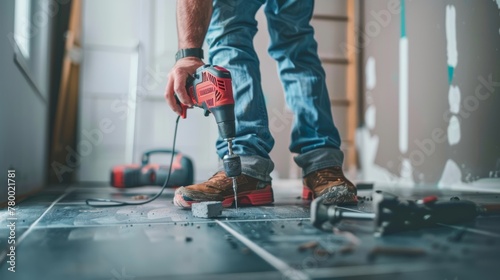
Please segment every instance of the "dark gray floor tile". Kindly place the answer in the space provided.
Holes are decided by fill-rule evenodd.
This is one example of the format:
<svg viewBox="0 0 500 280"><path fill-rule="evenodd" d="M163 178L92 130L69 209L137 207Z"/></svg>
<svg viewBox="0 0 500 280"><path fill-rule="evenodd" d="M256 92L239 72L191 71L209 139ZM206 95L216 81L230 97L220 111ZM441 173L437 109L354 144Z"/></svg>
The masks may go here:
<svg viewBox="0 0 500 280"><path fill-rule="evenodd" d="M55 190L53 191L44 191L33 196L31 196L23 200L19 203L18 202L18 206L39 205L49 205L61 196L64 192L64 190Z"/></svg>
<svg viewBox="0 0 500 280"><path fill-rule="evenodd" d="M16 223L16 228L20 229L28 227L42 215L49 206L44 203L27 205L22 203L15 207L16 211L14 216L9 215L9 210L5 209L0 210L0 228L2 229L6 228L6 227L9 222L8 218L13 217L17 218Z"/></svg>
<svg viewBox="0 0 500 280"><path fill-rule="evenodd" d="M166 223L205 223L211 220L194 217L190 210L179 209L168 202L164 202L165 205L151 204L135 206L95 208L84 205L55 205L43 218L37 225L37 227L58 227L81 226L131 224ZM297 206L283 206L279 207L271 206L262 206L264 207L245 208L241 208L237 210L233 208L224 209L221 216L216 219L222 220L258 220L281 219L304 219L309 218L309 213L307 209Z"/></svg>
<svg viewBox="0 0 500 280"><path fill-rule="evenodd" d="M227 235L218 225L213 223L192 226L174 225L129 225L109 227L66 228L52 229L35 229L17 249L17 271L14 278L7 270L5 262L0 267L0 279L141 279L145 277L161 277L168 280L170 276L194 276L233 273L256 272L271 272L275 270L236 240Z"/></svg>
<svg viewBox="0 0 500 280"><path fill-rule="evenodd" d="M375 268L379 266L386 268L381 273L386 276L399 274L402 269L421 276L437 277L441 275L448 275L455 273L465 273L470 269L476 269L475 273L479 276L487 276L498 267L490 260L500 260L500 248L499 239L494 240L479 234L466 233L462 234L460 242L455 239L460 230L439 227L395 234L378 238L373 235L373 224L368 221L350 221L346 220L338 224L336 228L337 232L325 232L314 228L308 223L293 221L279 221L252 223L246 222L228 222L232 227L272 254L286 262L292 267L302 271L312 272L319 271L310 275L314 277L321 278L355 276L360 276L360 272L355 268L370 267ZM329 268L342 268L343 273L338 273L334 270L328 275ZM449 271L449 267L458 263L463 264ZM373 274L366 270L364 276ZM350 270L353 275L346 275ZM419 266L415 273L415 265Z"/></svg>
<svg viewBox="0 0 500 280"><path fill-rule="evenodd" d="M151 187L128 189L124 191L109 187L101 188L74 188L56 205L52 208L38 224L37 227L59 227L128 224L173 223L187 222L192 223L204 223L210 220L193 217L191 211L175 207L172 202L173 190L169 189L165 190L164 194L154 201L144 205L113 207L92 207L85 204L85 200L89 198L97 198L135 201L131 198L141 195L152 197L160 189ZM292 219L309 218L308 204L292 196L289 202L281 201L281 205L273 205L258 207L241 207L237 210L233 208L225 208L218 220L247 220Z"/></svg>

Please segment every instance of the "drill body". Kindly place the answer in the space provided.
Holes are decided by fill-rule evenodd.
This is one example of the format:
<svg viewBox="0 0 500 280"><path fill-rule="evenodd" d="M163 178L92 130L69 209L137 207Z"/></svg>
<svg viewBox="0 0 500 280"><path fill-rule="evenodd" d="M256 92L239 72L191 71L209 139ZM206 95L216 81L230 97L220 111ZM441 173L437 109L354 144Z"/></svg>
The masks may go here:
<svg viewBox="0 0 500 280"><path fill-rule="evenodd" d="M231 75L229 71L223 67L210 65L205 65L198 68L193 76L190 76L186 82L186 90L194 105L205 110L205 116L208 116L210 112L214 115L218 128L220 137L228 143L228 154L224 156L223 161L224 168L227 176L234 178L241 174L241 161L239 156L234 154L232 150L232 141L236 135L234 107L234 99L233 95ZM178 101L182 109L181 117L186 118L188 107Z"/></svg>
<svg viewBox="0 0 500 280"><path fill-rule="evenodd" d="M186 82L186 90L193 103L197 106L205 110L205 117L211 113L214 115L219 129L219 133L222 139L231 139L235 137L234 97L233 96L231 76L228 70L218 66L204 65L197 69L193 76L189 76ZM188 106L180 103L182 110L181 118L186 118Z"/></svg>

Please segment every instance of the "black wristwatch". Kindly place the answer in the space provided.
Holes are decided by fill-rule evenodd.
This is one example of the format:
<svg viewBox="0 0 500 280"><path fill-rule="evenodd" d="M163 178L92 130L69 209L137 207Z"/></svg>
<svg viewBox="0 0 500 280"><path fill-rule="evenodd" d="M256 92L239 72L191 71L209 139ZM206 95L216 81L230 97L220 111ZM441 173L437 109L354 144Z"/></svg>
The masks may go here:
<svg viewBox="0 0 500 280"><path fill-rule="evenodd" d="M203 59L204 57L202 48L189 48L185 49L181 49L176 53L175 58L177 62L180 59L187 57L196 57L200 59Z"/></svg>

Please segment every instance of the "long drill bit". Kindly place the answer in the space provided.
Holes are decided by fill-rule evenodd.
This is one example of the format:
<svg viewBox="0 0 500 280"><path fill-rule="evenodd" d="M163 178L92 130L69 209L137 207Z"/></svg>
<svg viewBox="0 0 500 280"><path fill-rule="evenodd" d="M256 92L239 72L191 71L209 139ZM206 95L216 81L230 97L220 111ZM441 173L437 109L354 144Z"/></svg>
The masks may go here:
<svg viewBox="0 0 500 280"><path fill-rule="evenodd" d="M237 184L236 177L232 177L233 183L234 200L235 204L236 210L238 210L237 193Z"/></svg>
<svg viewBox="0 0 500 280"><path fill-rule="evenodd" d="M226 174L232 178L233 184L234 199L236 210L238 210L237 197L237 182L236 177L241 174L241 164L239 156L238 156L233 153L232 144L232 138L228 139L224 139L227 141L228 145L228 155L224 157L224 164L226 171ZM228 171L229 173L228 175L227 173Z"/></svg>

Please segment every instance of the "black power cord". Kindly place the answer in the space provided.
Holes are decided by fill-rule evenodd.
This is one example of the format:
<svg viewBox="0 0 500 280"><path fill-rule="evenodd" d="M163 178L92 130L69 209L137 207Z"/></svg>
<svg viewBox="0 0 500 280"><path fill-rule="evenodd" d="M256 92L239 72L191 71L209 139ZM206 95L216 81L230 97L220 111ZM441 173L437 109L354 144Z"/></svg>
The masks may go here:
<svg viewBox="0 0 500 280"><path fill-rule="evenodd" d="M145 201L133 202L122 201L110 199L102 199L94 198L86 199L86 204L93 207L111 207L116 206L137 205L141 205L149 203L156 199L162 194L168 183L171 175L173 161L174 159L174 153L172 153L168 172L167 177L160 191L153 197ZM175 152L176 138L177 134L177 130L180 117L179 115L176 120L175 125L173 140L172 150Z"/></svg>

